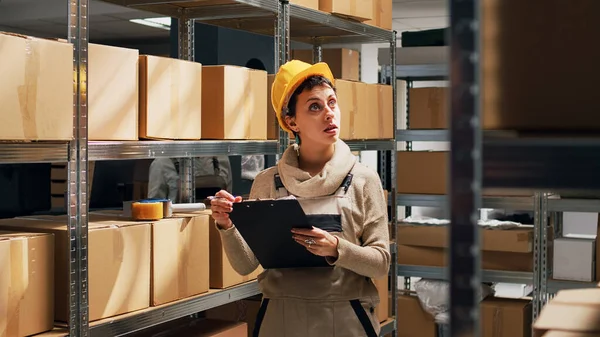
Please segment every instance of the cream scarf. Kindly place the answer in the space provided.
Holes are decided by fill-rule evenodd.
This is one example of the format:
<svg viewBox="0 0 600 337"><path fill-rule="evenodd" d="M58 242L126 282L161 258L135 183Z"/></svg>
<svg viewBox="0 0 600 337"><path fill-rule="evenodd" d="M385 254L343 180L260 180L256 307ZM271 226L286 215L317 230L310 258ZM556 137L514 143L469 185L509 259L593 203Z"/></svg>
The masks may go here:
<svg viewBox="0 0 600 337"><path fill-rule="evenodd" d="M281 159L277 165L282 182L288 192L299 197L307 198L325 196L335 193L342 183L344 179L354 166L356 162L356 158L352 153L347 144L340 140L335 143L334 156L327 162L320 174L313 176L299 168L297 149L297 144L290 146L284 153Z"/></svg>

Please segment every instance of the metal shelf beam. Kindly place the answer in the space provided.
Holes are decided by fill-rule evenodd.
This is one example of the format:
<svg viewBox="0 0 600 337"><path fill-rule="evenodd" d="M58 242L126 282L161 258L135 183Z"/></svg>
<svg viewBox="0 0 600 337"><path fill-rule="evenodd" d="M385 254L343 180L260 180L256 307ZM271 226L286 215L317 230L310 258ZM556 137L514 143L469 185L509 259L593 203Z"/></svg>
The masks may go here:
<svg viewBox="0 0 600 337"><path fill-rule="evenodd" d="M494 270L482 270L482 282L501 283L532 284L533 280L533 274L529 272L498 271ZM407 265L402 265L398 264L398 276L411 277L415 277L442 280L448 280L448 268L442 267L417 266Z"/></svg>
<svg viewBox="0 0 600 337"><path fill-rule="evenodd" d="M449 132L446 130L396 130L396 141L434 141L438 142L449 141Z"/></svg>
<svg viewBox="0 0 600 337"><path fill-rule="evenodd" d="M394 326L395 320L393 319L388 319L388 320L381 323L380 336L383 337L387 335L392 333L394 330Z"/></svg>
<svg viewBox="0 0 600 337"><path fill-rule="evenodd" d="M352 151L390 151L394 150L394 140L353 140L351 141L343 141L348 145Z"/></svg>
<svg viewBox="0 0 600 337"><path fill-rule="evenodd" d="M161 306L148 309L142 311L111 318L91 324L90 329L90 333L92 337L117 336L138 331L143 329L207 310L256 295L260 294L257 282L253 281L242 285L223 290L211 290L208 294L204 294L194 297Z"/></svg>
<svg viewBox="0 0 600 337"><path fill-rule="evenodd" d="M446 80L449 75L449 68L447 64L420 64L418 65L396 65L397 79L417 81L438 80Z"/></svg>
<svg viewBox="0 0 600 337"><path fill-rule="evenodd" d="M500 209L526 211L533 210L533 197L483 197L483 207L486 208ZM398 194L397 199L397 204L403 206L426 207L448 208L448 199L447 195L430 195L408 194Z"/></svg>
<svg viewBox="0 0 600 337"><path fill-rule="evenodd" d="M98 142L94 141L89 143L89 160L119 160L146 159L162 157L180 158L223 155L277 154L277 141L124 141Z"/></svg>
<svg viewBox="0 0 600 337"><path fill-rule="evenodd" d="M36 163L65 162L68 160L68 154L69 144L66 142L46 143L48 142L32 142L28 143L0 143L0 164L13 164Z"/></svg>
<svg viewBox="0 0 600 337"><path fill-rule="evenodd" d="M548 280L547 291L550 293L556 293L561 290L575 289L590 288L594 288L598 287L598 282L580 282L574 281L552 280Z"/></svg>
<svg viewBox="0 0 600 337"><path fill-rule="evenodd" d="M483 145L483 187L513 188L524 189L540 189L550 191L573 190L600 190L600 180L597 173L600 169L600 138L564 137L485 137Z"/></svg>

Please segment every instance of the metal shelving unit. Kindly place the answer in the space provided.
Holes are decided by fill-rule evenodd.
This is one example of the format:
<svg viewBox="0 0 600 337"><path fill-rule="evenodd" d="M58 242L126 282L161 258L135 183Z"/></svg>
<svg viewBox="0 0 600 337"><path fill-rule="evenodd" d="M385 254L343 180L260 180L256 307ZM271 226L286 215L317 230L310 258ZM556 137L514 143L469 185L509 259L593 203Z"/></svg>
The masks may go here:
<svg viewBox="0 0 600 337"><path fill-rule="evenodd" d="M408 81L439 80L450 80L452 130L397 130L397 141L451 141L452 151L450 180L456 188L451 187L451 197L423 195L397 195L397 203L412 206L438 207L451 209L453 222L452 239L453 250L450 259L452 278L452 310L453 334L471 334L478 329L477 307L474 295L478 289L472 286L480 281L530 283L533 279L533 315L534 319L554 293L562 289L596 287L598 282L578 282L553 280L548 249L549 218L555 217L562 212L600 212L600 199L565 199L552 195L549 191L570 192L600 190L598 178L600 140L592 135L562 135L520 134L516 132L483 131L479 125L479 43L479 0L460 1L450 0L451 25L451 41L448 62L440 63L390 66L396 70L397 78ZM534 273L502 274L494 276L488 271L472 267L478 260L477 254L463 254L458 245L462 246L467 253L477 251L478 240L473 219L479 207L534 211ZM434 278L448 278L441 268L398 266L399 275ZM509 197L493 198L482 196L482 188L504 188L531 192L532 197ZM466 191L460 186L472 186Z"/></svg>
<svg viewBox="0 0 600 337"><path fill-rule="evenodd" d="M281 130L278 141L113 141L109 142L87 141L87 70L88 18L89 0L67 0L69 11L69 42L73 43L74 101L73 111L74 125L73 140L69 142L0 143L0 164L68 162L68 186L69 248L70 253L69 280L70 290L68 336L109 336L122 335L258 294L258 284L253 282L223 290L212 290L208 293L169 304L92 323L88 323L87 230L87 161L145 159L163 157L182 158L181 178L183 199L189 203L195 200L192 192L193 172L192 158L197 156L267 154L280 154L288 147L289 141L286 133ZM178 19L179 45L179 59L194 60L194 22L196 21L275 37L276 50L275 61L276 69L290 58L290 40L307 42L315 45L315 56L320 60L321 46L332 43L361 43L390 42L392 59L395 59L396 33L291 4L286 0L232 0L223 5L223 1L140 0L103 0L107 2L156 13ZM395 160L396 142L392 140L366 140L347 142L353 151L379 151L382 157L390 156L391 170L380 168L382 181L392 181L387 188L395 194ZM392 317L382 324L381 335L397 336L396 307L396 263L391 266ZM396 81L391 81L393 92L394 123L396 120ZM390 217L392 223L396 224L396 211L393 207ZM396 250L392 243L392 261L396 261ZM396 240L394 230L391 240Z"/></svg>

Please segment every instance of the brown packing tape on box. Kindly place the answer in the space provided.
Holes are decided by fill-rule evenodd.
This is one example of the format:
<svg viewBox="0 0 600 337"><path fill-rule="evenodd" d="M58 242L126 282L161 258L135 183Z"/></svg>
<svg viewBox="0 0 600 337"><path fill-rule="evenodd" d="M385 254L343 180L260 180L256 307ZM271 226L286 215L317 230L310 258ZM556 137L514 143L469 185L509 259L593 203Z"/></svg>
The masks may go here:
<svg viewBox="0 0 600 337"><path fill-rule="evenodd" d="M248 94L244 98L244 119L245 132L246 138L254 138L252 134L252 114L254 110L254 99L253 86L252 86L255 73L254 74L254 70L248 69L248 73L246 86L247 90L245 90Z"/></svg>
<svg viewBox="0 0 600 337"><path fill-rule="evenodd" d="M24 135L26 139L37 139L37 134L36 112L37 108L37 74L39 74L40 68L40 59L37 48L32 44L35 42L26 36L25 45L25 72L24 85L18 88L19 101L23 126Z"/></svg>
<svg viewBox="0 0 600 337"><path fill-rule="evenodd" d="M182 122L179 117L179 111L180 107L179 103L180 93L179 85L180 79L180 69L178 60L174 60L169 63L170 77L170 113L171 121L172 122L168 123L171 131L170 132L171 135L177 135L177 131L183 129L179 126Z"/></svg>
<svg viewBox="0 0 600 337"><path fill-rule="evenodd" d="M9 305L7 313L7 317L6 336L19 336L20 318L20 299L23 293L23 288L24 280L20 278L23 277L23 263L22 265L23 258L21 249L13 249L13 243L9 241L10 251L10 261L14 261L17 263L10 263L10 288L8 302ZM15 306L11 307L11 302Z"/></svg>
<svg viewBox="0 0 600 337"><path fill-rule="evenodd" d="M356 137L355 116L358 112L358 95L357 90L358 88L356 82L352 82L352 90L351 88L352 96L352 102L353 106L351 110L350 117L350 139L356 139Z"/></svg>
<svg viewBox="0 0 600 337"><path fill-rule="evenodd" d="M433 97L434 98L429 100L429 103L432 104L431 108L434 113L433 117L435 122L443 122L443 117L444 119L445 111L441 108L446 105L444 100L445 96L443 93L443 89L432 91Z"/></svg>
<svg viewBox="0 0 600 337"><path fill-rule="evenodd" d="M376 97L378 106L376 117L378 120L378 137L376 138L383 138L385 134L385 125L384 120L385 106L382 98L384 89L382 85L376 85L377 89L376 93L377 93Z"/></svg>

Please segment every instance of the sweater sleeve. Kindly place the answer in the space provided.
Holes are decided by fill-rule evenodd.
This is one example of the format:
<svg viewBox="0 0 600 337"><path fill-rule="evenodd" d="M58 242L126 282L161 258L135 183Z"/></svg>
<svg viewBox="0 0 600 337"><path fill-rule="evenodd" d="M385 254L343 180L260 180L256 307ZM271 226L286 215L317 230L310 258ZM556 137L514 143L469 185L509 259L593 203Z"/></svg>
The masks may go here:
<svg viewBox="0 0 600 337"><path fill-rule="evenodd" d="M236 228L235 224L230 229L224 230L218 227L221 239L226 255L234 270L241 275L247 275L253 272L259 266L259 262L250 248L242 236ZM253 183L249 197L249 199L263 198L269 198L270 185L266 184L264 173L258 175Z"/></svg>
<svg viewBox="0 0 600 337"><path fill-rule="evenodd" d="M378 177L374 179L371 176L366 182L362 191L362 200L362 204L357 206L365 211L364 218L363 229L361 239L362 245L357 245L342 238L338 238L338 255L337 259L327 258L330 264L345 268L367 277L376 278L381 278L388 274L390 265L389 238L387 203L384 192Z"/></svg>

